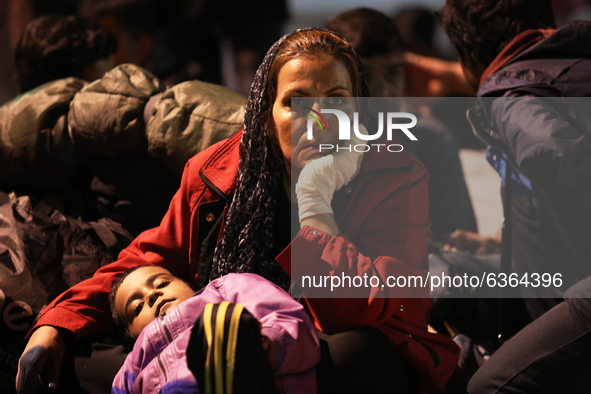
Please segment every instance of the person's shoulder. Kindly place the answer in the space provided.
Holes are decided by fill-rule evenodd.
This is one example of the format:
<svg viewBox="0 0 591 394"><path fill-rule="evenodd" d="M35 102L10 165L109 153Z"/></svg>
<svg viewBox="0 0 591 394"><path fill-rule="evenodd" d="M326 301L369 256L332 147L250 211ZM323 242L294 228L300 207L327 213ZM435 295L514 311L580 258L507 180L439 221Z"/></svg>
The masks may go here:
<svg viewBox="0 0 591 394"><path fill-rule="evenodd" d="M371 164L374 170L360 172L356 182L350 186L357 190L355 194L357 201L355 204L364 205L367 203L371 206L379 205L395 194L404 193L410 189L419 190L415 188L424 189L427 194L427 185L429 181L429 173L425 166L418 160L414 154L404 150L400 153L384 152L381 156L380 161L383 165L377 167L375 163ZM377 160L374 156L373 160Z"/></svg>
<svg viewBox="0 0 591 394"><path fill-rule="evenodd" d="M204 176L207 177L219 178L219 172L233 169L238 166L239 156L239 149L241 140L242 132L240 131L231 137L214 144L194 156L187 162L185 170L191 178Z"/></svg>
<svg viewBox="0 0 591 394"><path fill-rule="evenodd" d="M411 164L410 155L408 151L400 141L396 135L392 135L391 140L384 137L380 138L374 142L367 142L359 174L362 175L379 172L390 169L398 170L408 168Z"/></svg>
<svg viewBox="0 0 591 394"><path fill-rule="evenodd" d="M191 158L186 164L183 177L183 183L186 185L193 204L195 198L199 198L203 189L208 187L212 193L207 195L213 198L219 195L228 197L235 188L236 180L235 180L238 168L240 143L242 133L238 132L233 136L214 144Z"/></svg>
<svg viewBox="0 0 591 394"><path fill-rule="evenodd" d="M359 176L376 177L380 178L393 176L399 177L403 174L412 177L422 177L427 171L422 163L408 148L407 144L416 143L419 141L401 142L395 135L392 140L386 143L376 144L368 144L369 150L365 153L360 170ZM379 142L385 142L380 140Z"/></svg>

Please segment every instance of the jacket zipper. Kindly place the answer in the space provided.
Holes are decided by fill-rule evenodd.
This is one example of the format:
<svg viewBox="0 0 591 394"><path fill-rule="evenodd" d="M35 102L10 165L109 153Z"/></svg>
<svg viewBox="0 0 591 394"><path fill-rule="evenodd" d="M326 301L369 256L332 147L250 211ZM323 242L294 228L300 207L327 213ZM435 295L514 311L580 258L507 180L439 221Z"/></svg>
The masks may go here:
<svg viewBox="0 0 591 394"><path fill-rule="evenodd" d="M169 343L172 342L172 337L170 333L164 320L165 315L164 314L160 316L160 321L165 333ZM161 369L164 376L165 384L168 380L168 377L165 369L163 364L161 360L160 354L158 354L157 357L158 362L160 369Z"/></svg>
<svg viewBox="0 0 591 394"><path fill-rule="evenodd" d="M158 354L157 358L160 368L162 371L164 375L165 384L168 380L167 373L166 373L165 369L161 360L160 354Z"/></svg>
<svg viewBox="0 0 591 394"><path fill-rule="evenodd" d="M160 317L161 324L164 330L166 335L169 342L169 343L173 341L172 337L170 333L164 320L165 314L162 314Z"/></svg>

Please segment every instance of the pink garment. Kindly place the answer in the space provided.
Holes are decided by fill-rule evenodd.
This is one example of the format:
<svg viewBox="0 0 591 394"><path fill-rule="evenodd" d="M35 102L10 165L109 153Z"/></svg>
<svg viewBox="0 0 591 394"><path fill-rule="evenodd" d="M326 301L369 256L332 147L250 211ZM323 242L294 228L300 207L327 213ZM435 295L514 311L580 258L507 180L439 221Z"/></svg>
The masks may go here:
<svg viewBox="0 0 591 394"><path fill-rule="evenodd" d="M365 154L359 176L360 181L348 189L350 198L344 211L334 216L342 233L334 237L308 226L303 227L292 242L275 260L297 281L302 275L362 275L387 277L391 275L423 275L428 270L428 250L425 236L430 226L428 211L428 172L414 156L405 151L389 155L374 151ZM225 213L235 190L241 133L210 147L187 162L180 187L159 227L144 232L119 255L119 260L98 270L93 277L59 295L44 311L35 326L50 325L70 330L78 339L112 329L112 321L108 311L107 296L117 275L134 266L150 264L164 267L174 275L197 285L200 268L207 264L207 243L216 241L219 231L211 233L215 220ZM427 326L431 305L430 298L394 297L387 288L377 294L348 294L347 289L337 298L304 298L318 329L329 334L362 327L376 327L386 334L408 362L418 370L423 393L445 392L445 385L456 368L460 350L450 338L428 332Z"/></svg>
<svg viewBox="0 0 591 394"><path fill-rule="evenodd" d="M314 327L303 306L294 300L283 290L260 276L253 274L230 274L211 282L204 290L172 309L162 318L154 320L142 332L138 338L133 349L113 381L112 394L133 393L141 394L173 393L182 394L199 392L197 381L187 365L186 351L195 321L201 314L207 304L227 301L244 306L262 325L262 334L270 338L271 342L268 354L278 388L282 393L316 393L316 383L315 366L320 358L320 346Z"/></svg>

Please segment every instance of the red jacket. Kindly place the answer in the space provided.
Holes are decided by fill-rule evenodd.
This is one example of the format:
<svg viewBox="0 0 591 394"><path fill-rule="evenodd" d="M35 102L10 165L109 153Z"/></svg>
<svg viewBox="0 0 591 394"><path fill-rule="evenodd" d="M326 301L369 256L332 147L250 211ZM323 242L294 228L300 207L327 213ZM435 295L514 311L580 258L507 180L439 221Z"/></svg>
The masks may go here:
<svg viewBox="0 0 591 394"><path fill-rule="evenodd" d="M428 172L414 156L403 152L386 154L366 154L357 181L345 190L349 200L343 212L335 214L339 227L344 235L332 236L310 227L304 227L288 247L276 259L295 281L301 275L356 275L381 276L425 273L428 268L428 256L425 235L430 225L428 213ZM241 132L233 137L212 146L187 162L180 187L159 227L144 232L119 256L119 260L102 268L91 278L73 287L55 299L42 314L37 325L51 325L71 330L78 338L104 331L112 325L108 311L107 295L117 274L135 265L156 264L167 268L176 276L190 280L195 284L203 284L203 258L212 254L214 243L205 241L212 231L219 235L216 223L223 224L223 215L235 190ZM405 358L420 371L422 387L443 391L447 381L455 369L460 349L448 338L427 332L427 325L431 304L430 299L420 298L409 299L389 298L387 288L358 298L310 298L306 300L318 328L329 333L365 326L376 326L391 339ZM359 290L355 288L350 297L360 297ZM292 259L306 264L291 264Z"/></svg>

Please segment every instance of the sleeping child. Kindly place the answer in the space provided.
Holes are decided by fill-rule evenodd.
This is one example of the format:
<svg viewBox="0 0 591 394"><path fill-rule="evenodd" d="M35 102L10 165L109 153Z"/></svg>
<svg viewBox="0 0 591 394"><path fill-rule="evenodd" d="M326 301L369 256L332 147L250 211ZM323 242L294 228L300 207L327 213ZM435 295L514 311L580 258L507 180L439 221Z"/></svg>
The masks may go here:
<svg viewBox="0 0 591 394"><path fill-rule="evenodd" d="M125 271L114 283L109 297L114 323L123 334L136 340L134 347L113 382L112 394L127 393L316 393L315 365L320 360L320 350L315 328L303 307L280 288L263 278L253 274L230 274L212 281L201 291L195 294L189 285L159 266L139 266Z"/></svg>

